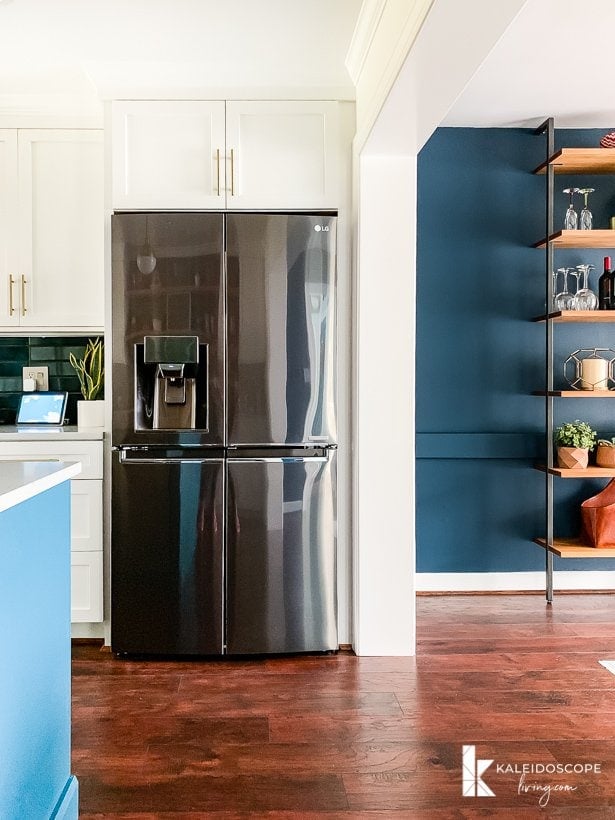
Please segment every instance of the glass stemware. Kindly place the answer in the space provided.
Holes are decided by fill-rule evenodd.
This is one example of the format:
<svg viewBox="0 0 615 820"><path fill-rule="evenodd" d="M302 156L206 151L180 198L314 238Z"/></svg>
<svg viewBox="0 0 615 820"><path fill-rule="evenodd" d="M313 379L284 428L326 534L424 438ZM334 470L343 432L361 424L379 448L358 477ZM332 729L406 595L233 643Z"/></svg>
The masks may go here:
<svg viewBox="0 0 615 820"><path fill-rule="evenodd" d="M579 284L580 280L582 276L582 272L575 267L568 267L567 270L568 274L575 277L576 281L576 286L575 288L573 310L580 310L577 299L577 295L580 289Z"/></svg>
<svg viewBox="0 0 615 820"><path fill-rule="evenodd" d="M571 269L569 268L561 268L556 271L563 274L563 290L557 294L554 299L554 306L555 310L575 310L575 295L568 291L568 274Z"/></svg>
<svg viewBox="0 0 615 820"><path fill-rule="evenodd" d="M591 211L588 208L587 200L589 194L596 190L592 188L579 189L579 193L584 196L584 206L580 215L580 229L585 230L592 230L593 218Z"/></svg>
<svg viewBox="0 0 615 820"><path fill-rule="evenodd" d="M562 191L569 194L570 200L568 208L565 215L564 224L564 229L569 230L576 230L578 226L578 214L574 209L573 200L574 194L579 193L581 189L575 188L567 188Z"/></svg>
<svg viewBox="0 0 615 820"><path fill-rule="evenodd" d="M589 287L589 277L590 271L596 267L590 264L580 264L575 267L583 277L583 284L581 290L577 289L575 297L576 305L576 309L581 310L595 310L598 306L598 300L597 296Z"/></svg>

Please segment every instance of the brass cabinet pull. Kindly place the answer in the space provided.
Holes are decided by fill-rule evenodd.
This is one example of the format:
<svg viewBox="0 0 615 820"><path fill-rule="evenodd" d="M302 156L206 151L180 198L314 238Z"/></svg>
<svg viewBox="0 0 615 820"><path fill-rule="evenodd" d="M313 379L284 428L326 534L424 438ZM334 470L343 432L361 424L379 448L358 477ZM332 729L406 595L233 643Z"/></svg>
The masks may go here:
<svg viewBox="0 0 615 820"><path fill-rule="evenodd" d="M13 285L15 284L15 280L11 274L9 274L9 316L13 316L15 309L13 301Z"/></svg>
<svg viewBox="0 0 615 820"><path fill-rule="evenodd" d="M231 196L234 196L234 149L230 148L230 160L231 180Z"/></svg>
<svg viewBox="0 0 615 820"><path fill-rule="evenodd" d="M27 311L26 302L26 288L27 280L23 274L21 277L21 300L22 316L25 316Z"/></svg>
<svg viewBox="0 0 615 820"><path fill-rule="evenodd" d="M217 175L217 196L220 196L220 149L217 149L216 152Z"/></svg>

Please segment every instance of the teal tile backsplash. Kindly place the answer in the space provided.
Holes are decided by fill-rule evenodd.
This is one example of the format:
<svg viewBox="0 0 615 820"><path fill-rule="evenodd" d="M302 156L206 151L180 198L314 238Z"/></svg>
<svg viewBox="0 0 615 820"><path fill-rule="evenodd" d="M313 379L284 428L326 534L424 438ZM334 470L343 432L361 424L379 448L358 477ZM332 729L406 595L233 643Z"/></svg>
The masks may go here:
<svg viewBox="0 0 615 820"><path fill-rule="evenodd" d="M22 366L37 365L47 366L49 370L49 389L68 391L67 419L69 424L76 424L76 401L81 398L78 380L69 361L69 353L73 352L78 358L82 357L89 337L1 337L0 342L0 424L14 424L18 404L22 391Z"/></svg>

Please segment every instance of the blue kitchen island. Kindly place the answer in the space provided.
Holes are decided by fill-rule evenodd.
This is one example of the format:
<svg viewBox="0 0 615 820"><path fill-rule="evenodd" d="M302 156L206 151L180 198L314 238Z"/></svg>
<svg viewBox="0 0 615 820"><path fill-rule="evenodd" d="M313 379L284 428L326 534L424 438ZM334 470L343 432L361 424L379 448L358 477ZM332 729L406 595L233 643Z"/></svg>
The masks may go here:
<svg viewBox="0 0 615 820"><path fill-rule="evenodd" d="M81 465L56 462L0 462L0 634L2 641L0 672L0 816L3 820L45 820L49 818L78 818L78 785L70 770L70 480L81 471Z"/></svg>

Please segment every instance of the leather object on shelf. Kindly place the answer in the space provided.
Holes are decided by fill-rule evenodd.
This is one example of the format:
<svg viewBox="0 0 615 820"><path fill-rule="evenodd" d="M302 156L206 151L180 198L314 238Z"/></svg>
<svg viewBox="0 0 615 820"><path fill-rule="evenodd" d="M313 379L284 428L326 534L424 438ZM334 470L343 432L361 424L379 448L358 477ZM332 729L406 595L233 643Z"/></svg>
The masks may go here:
<svg viewBox="0 0 615 820"><path fill-rule="evenodd" d="M582 530L582 538L590 546L598 548L615 546L615 479L612 479L606 487L599 493L589 498L581 504Z"/></svg>

